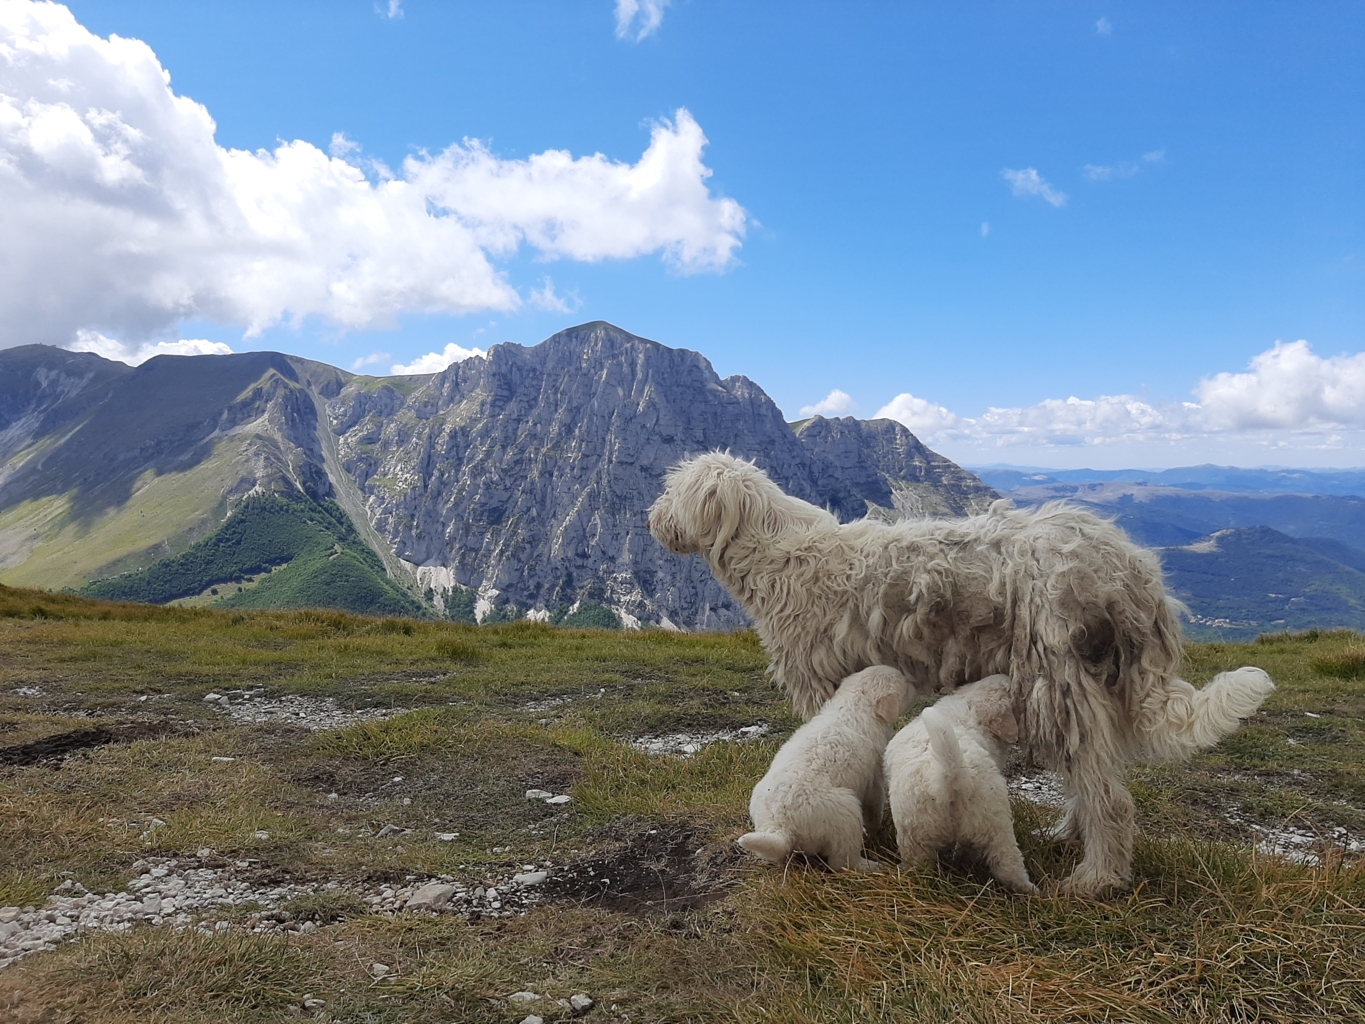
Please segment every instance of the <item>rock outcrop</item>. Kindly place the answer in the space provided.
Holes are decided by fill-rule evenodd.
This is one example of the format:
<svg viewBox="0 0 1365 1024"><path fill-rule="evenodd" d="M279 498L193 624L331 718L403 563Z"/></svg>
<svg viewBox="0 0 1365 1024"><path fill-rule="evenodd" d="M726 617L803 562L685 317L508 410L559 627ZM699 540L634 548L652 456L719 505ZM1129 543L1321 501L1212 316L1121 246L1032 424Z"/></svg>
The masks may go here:
<svg viewBox="0 0 1365 1024"><path fill-rule="evenodd" d="M699 353L664 347L598 321L562 332L532 349L506 343L424 380L354 381L328 407L343 466L365 495L368 518L397 554L436 592L458 585L477 589L483 609L504 600L537 614L581 600L603 601L636 620L698 628L731 628L746 619L699 558L677 559L652 541L644 520L668 467L684 456L721 447L755 461L788 492L831 509L844 520L867 514L870 503L887 509L961 513L991 500L993 492L946 459L926 450L904 427L888 421L812 420L794 432L762 389L742 376L721 379Z"/></svg>

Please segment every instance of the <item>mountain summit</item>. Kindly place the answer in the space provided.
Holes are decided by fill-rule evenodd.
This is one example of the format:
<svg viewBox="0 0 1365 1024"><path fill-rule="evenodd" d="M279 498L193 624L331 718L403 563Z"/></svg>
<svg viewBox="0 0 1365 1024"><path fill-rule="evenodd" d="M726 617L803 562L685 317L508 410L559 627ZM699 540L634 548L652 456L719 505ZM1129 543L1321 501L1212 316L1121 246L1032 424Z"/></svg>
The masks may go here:
<svg viewBox="0 0 1365 1024"><path fill-rule="evenodd" d="M699 353L657 344L600 321L564 330L532 348L509 343L430 375L369 378L277 353L156 358L136 368L36 345L0 354L0 580L58 587L147 568L213 534L245 496L263 493L297 494L345 513L394 579L442 612L474 603L481 618L494 611L543 618L585 602L609 606L624 620L699 628L730 628L746 619L698 558L680 561L652 542L644 520L668 467L686 455L719 448L753 459L788 492L828 508L845 521L866 514L962 514L984 506L995 494L965 470L927 449L898 422L815 418L792 426L758 385L740 375L722 379Z"/></svg>

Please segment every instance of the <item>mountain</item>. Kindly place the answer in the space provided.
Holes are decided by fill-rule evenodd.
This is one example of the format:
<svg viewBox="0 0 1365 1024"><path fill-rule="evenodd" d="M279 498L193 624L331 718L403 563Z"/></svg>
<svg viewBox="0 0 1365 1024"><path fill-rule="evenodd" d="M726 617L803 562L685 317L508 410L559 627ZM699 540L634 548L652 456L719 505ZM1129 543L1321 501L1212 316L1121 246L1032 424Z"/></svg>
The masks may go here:
<svg viewBox="0 0 1365 1024"><path fill-rule="evenodd" d="M891 422L816 418L791 426L761 388L742 376L721 379L701 355L639 338L601 321L562 332L532 348L507 343L437 374L387 378L365 377L279 353L153 358L137 368L38 345L0 351L0 581L50 587L86 587L90 593L238 604L370 601L377 610L487 616L728 628L744 623L744 616L698 558L679 560L652 542L644 521L667 467L685 455L722 447L755 460L789 492L831 509L844 521L866 514L961 514L985 506L995 492Z"/></svg>
<svg viewBox="0 0 1365 1024"><path fill-rule="evenodd" d="M981 471L1017 503L1025 506L1061 499L1086 506L1117 523L1138 543L1159 549L1171 587L1191 608L1190 634L1203 638L1246 638L1262 631L1319 627L1365 627L1359 603L1365 568L1365 497L1342 492L1364 475L1358 471L1331 473L1198 467L1146 474L1124 471L1039 471L997 468ZM1292 487L1321 493L1290 493Z"/></svg>
<svg viewBox="0 0 1365 1024"><path fill-rule="evenodd" d="M1265 631L1344 627L1365 631L1365 572L1330 556L1342 547L1334 542L1319 543L1299 541L1266 526L1223 530L1190 545L1159 549L1170 590L1188 604L1193 614L1186 630L1199 639L1247 640ZM1345 556L1361 564L1348 547Z"/></svg>
<svg viewBox="0 0 1365 1024"><path fill-rule="evenodd" d="M1062 470L1012 466L973 467L973 472L987 484L1001 491L1060 484L1139 483L1191 491L1212 491L1228 493L1329 495L1365 496L1365 469L1331 470L1314 470L1228 467L1207 464L1164 470Z"/></svg>
<svg viewBox="0 0 1365 1024"><path fill-rule="evenodd" d="M720 447L754 460L787 491L851 519L870 510L915 505L957 515L986 504L995 494L956 465L924 448L906 428L888 421L812 420L791 428L762 389L742 375L721 379L702 355L643 340L599 321L560 333L532 348L507 343L428 378L357 378L328 407L343 467L362 490L369 519L390 547L440 600L457 585L476 588L481 612L506 601L542 616L583 599L608 604L633 619L704 628L733 628L746 618L698 557L680 561L651 540L644 520L667 468L684 456Z"/></svg>

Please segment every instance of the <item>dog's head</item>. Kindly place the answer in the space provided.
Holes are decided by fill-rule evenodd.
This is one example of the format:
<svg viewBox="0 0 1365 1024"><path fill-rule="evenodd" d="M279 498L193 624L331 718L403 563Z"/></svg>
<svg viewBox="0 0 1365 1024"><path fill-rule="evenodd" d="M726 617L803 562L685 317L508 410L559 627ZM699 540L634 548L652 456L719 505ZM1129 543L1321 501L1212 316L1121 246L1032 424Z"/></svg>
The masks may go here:
<svg viewBox="0 0 1365 1024"><path fill-rule="evenodd" d="M982 727L999 741L1006 744L1013 744L1019 741L1019 725L1014 713L1010 690L1010 680L1006 675L988 677L963 687L957 691L963 698Z"/></svg>
<svg viewBox="0 0 1365 1024"><path fill-rule="evenodd" d="M875 717L885 725L892 725L900 717L913 694L913 688L901 671L887 666L872 666L848 677L840 684L839 692L853 691L861 694L871 703Z"/></svg>
<svg viewBox="0 0 1365 1024"><path fill-rule="evenodd" d="M822 519L834 523L832 515L787 495L754 463L717 451L682 460L667 473L664 491L649 510L649 531L662 546L677 554L702 553L715 566L729 545L743 534L757 532L772 538L799 523Z"/></svg>

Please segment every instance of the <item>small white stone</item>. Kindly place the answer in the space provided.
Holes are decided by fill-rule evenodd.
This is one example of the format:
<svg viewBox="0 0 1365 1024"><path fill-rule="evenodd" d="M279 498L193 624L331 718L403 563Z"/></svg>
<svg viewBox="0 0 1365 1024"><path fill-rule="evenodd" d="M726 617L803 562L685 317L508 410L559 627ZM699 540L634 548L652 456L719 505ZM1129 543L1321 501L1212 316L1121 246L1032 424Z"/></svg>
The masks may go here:
<svg viewBox="0 0 1365 1024"><path fill-rule="evenodd" d="M216 702L224 700L223 696L215 692L211 692L202 699L206 702Z"/></svg>
<svg viewBox="0 0 1365 1024"><path fill-rule="evenodd" d="M528 800L545 800L555 795L548 791L533 788L526 791L524 796Z"/></svg>
<svg viewBox="0 0 1365 1024"><path fill-rule="evenodd" d="M544 1024L544 1019L538 1015L530 1014L525 1017L519 1024Z"/></svg>
<svg viewBox="0 0 1365 1024"><path fill-rule="evenodd" d="M569 1001L571 1008L575 1014L582 1014L588 1012L594 1005L594 1001L591 997L584 993L572 995Z"/></svg>
<svg viewBox="0 0 1365 1024"><path fill-rule="evenodd" d="M523 990L510 994L507 998L509 1002L516 1003L527 1003L540 1000L541 996L533 992Z"/></svg>
<svg viewBox="0 0 1365 1024"><path fill-rule="evenodd" d="M253 838L257 840L262 840L262 841L270 839L270 834L267 830L261 829L255 831L253 834Z"/></svg>
<svg viewBox="0 0 1365 1024"><path fill-rule="evenodd" d="M390 966L376 962L371 964L369 971L370 975L377 979L387 976L390 972Z"/></svg>
<svg viewBox="0 0 1365 1024"><path fill-rule="evenodd" d="M565 805L572 802L572 797L568 795L556 795L544 800L549 805Z"/></svg>
<svg viewBox="0 0 1365 1024"><path fill-rule="evenodd" d="M409 898L406 905L408 909L421 909L425 908L436 909L447 905L455 891L455 885L440 883L430 883L417 889Z"/></svg>
<svg viewBox="0 0 1365 1024"><path fill-rule="evenodd" d="M302 1001L302 1005L303 1009L314 1012L319 1011L325 1008L326 1002L309 994Z"/></svg>
<svg viewBox="0 0 1365 1024"><path fill-rule="evenodd" d="M548 878L548 872L541 870L529 871L517 874L513 877L512 881L517 884L525 886L534 886L542 884Z"/></svg>
<svg viewBox="0 0 1365 1024"><path fill-rule="evenodd" d="M235 762L236 758L229 756L213 756L210 761L217 763L228 763Z"/></svg>

